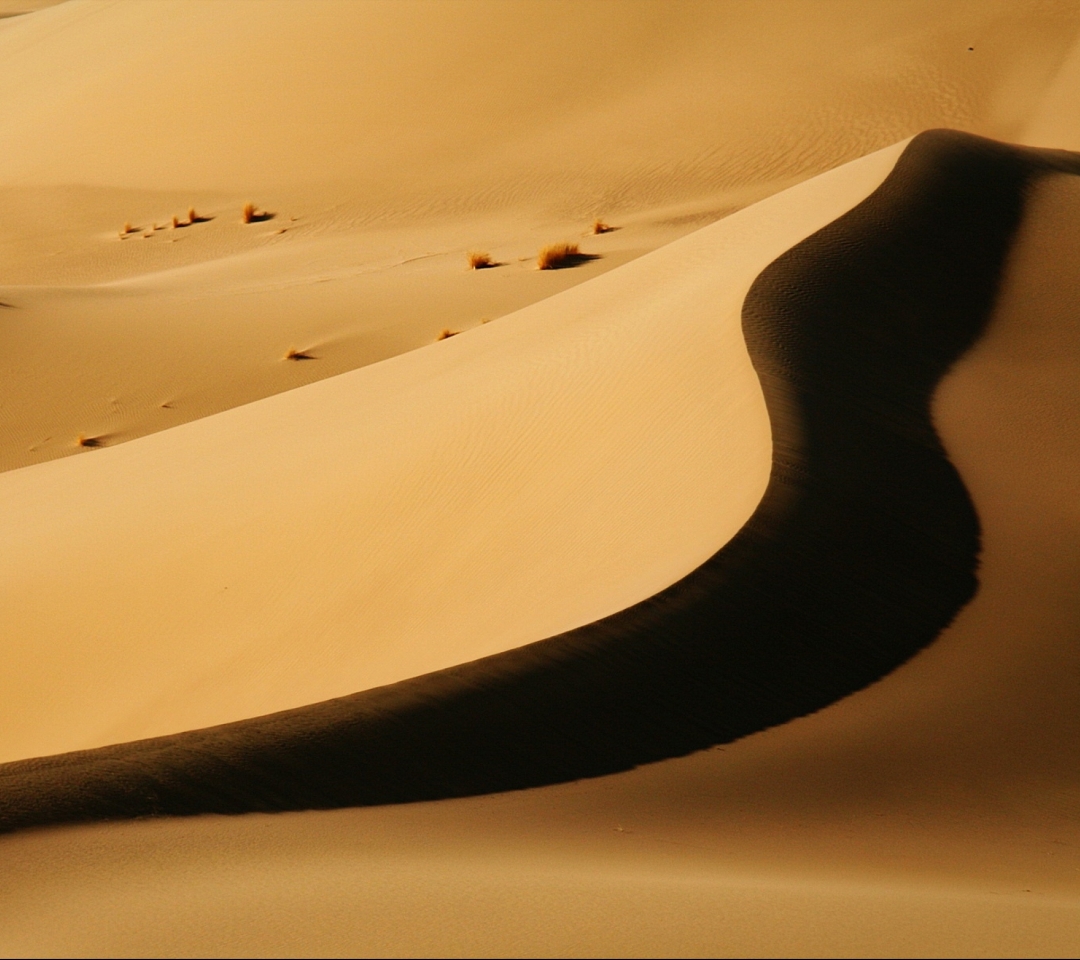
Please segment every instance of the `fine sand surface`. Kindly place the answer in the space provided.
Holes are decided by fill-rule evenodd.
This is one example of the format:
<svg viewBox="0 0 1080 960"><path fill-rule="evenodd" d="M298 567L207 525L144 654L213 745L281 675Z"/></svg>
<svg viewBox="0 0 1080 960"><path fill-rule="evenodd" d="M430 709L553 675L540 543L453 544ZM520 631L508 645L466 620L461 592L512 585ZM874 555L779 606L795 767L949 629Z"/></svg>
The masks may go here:
<svg viewBox="0 0 1080 960"><path fill-rule="evenodd" d="M1080 30L1080 8L1039 2L858 2L580 2L515 0L513 17L499 0L436 3L260 0L71 2L0 22L0 297L18 309L4 312L5 403L0 408L0 470L79 453L79 435L110 446L428 344L443 330L466 331L605 271L791 184L930 128L950 127L1017 141ZM539 272L532 268L539 247L566 239L599 258L569 270ZM473 273L465 268L469 250L486 251L503 266ZM239 214L248 201L274 217L244 225ZM620 229L598 236L587 233L598 216ZM282 362L289 349L309 352L314 362ZM205 219L185 227L189 207Z"/></svg>
<svg viewBox="0 0 1080 960"><path fill-rule="evenodd" d="M0 46L0 295L5 377L0 415L3 671L0 688L0 760L13 761L178 733L285 710L283 743L307 705L396 682L437 721L416 753L390 751L383 798L477 793L460 729L421 675L454 666L470 686L480 657L519 663L522 646L596 621L633 626L638 604L759 538L778 556L819 574L823 607L789 577L756 583L738 609L814 618L810 699L783 699L761 663L717 707L745 723L612 764L611 770L718 741L722 746L607 776L485 796L353 809L151 820L25 830L0 838L0 954L545 954L1074 955L1080 945L1078 582L1080 571L1080 346L1074 278L1080 266L1080 188L1074 156L1022 154L952 135L905 139L940 125L1044 147L1075 148L1077 7L1039 3L596 4L521 4L512 18L500 4L85 3L1 5ZM273 749L251 765L183 764L137 746L111 766L17 762L0 773L0 819L8 827L109 813L87 801L138 787L113 814L332 805L291 800ZM606 751L595 722L578 726L564 776L551 776L552 750L496 712L492 729L515 748L509 787L604 772L569 762ZM861 618L907 639L869 662L828 641L835 612L838 644ZM830 503L794 541L759 519L832 490ZM553 273L533 269L537 247L570 238L599 258ZM588 701L596 685L538 698L533 714L572 724L559 702ZM444 791L401 790L392 765L420 761ZM471 273L464 255L487 249L501 265ZM205 220L149 231L194 205ZM239 222L247 200L274 216ZM451 790L442 762L466 771ZM598 215L620 229L591 236Z"/></svg>

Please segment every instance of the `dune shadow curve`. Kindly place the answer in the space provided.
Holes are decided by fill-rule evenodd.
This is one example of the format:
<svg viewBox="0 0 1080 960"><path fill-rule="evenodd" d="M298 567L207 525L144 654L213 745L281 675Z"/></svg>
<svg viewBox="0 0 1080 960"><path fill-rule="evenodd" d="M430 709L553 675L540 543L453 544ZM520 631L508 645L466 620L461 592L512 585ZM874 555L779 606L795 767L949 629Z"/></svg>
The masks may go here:
<svg viewBox="0 0 1080 960"><path fill-rule="evenodd" d="M517 789L613 773L732 740L816 711L886 675L932 641L976 592L980 526L971 503L930 422L931 394L949 368L978 339L989 318L1029 184L1048 171L1080 173L1080 155L1008 146L954 131L931 131L914 138L887 179L869 198L774 261L755 280L742 309L746 341L765 394L774 436L774 463L768 488L755 514L726 546L675 585L613 616L522 648L355 695L202 730L0 766L0 829L109 818L306 809L418 801Z"/></svg>

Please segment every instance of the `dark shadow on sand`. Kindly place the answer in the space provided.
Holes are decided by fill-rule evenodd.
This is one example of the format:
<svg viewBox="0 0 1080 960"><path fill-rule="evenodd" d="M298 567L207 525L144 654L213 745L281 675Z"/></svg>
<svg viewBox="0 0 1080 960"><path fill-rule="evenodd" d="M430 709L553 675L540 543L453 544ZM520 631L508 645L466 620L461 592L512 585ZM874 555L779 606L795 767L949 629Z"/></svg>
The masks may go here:
<svg viewBox="0 0 1080 960"><path fill-rule="evenodd" d="M556 262L548 266L540 268L546 271L554 271L574 268L595 260L601 259L603 255L578 252L564 255Z"/></svg>
<svg viewBox="0 0 1080 960"><path fill-rule="evenodd" d="M1030 182L1051 169L1080 173L1077 155L1015 148L955 132L937 131L916 137L884 184L862 204L778 258L761 273L744 301L745 338L765 392L775 439L771 481L759 508L738 535L702 566L653 598L585 627L499 655L363 693L220 727L0 766L0 830L71 821L208 812L233 813L405 802L509 790L607 774L723 743L820 709L882 677L931 642L975 593L980 528L971 501L932 428L929 405L936 384L985 329Z"/></svg>

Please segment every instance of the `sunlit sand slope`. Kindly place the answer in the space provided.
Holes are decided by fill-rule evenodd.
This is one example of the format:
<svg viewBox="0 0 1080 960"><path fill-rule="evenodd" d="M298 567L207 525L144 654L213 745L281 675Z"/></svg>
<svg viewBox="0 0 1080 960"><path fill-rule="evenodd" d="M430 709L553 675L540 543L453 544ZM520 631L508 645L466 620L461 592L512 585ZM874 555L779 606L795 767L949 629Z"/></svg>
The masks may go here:
<svg viewBox="0 0 1080 960"><path fill-rule="evenodd" d="M751 515L767 482L771 454L769 426L758 382L743 345L739 312L752 280L769 261L859 202L883 180L901 149L896 147L797 187L627 266L474 332L389 361L121 446L2 474L4 616L10 665L0 703L5 759L54 753L249 717L351 693L518 646L611 614L669 585L709 558Z"/></svg>

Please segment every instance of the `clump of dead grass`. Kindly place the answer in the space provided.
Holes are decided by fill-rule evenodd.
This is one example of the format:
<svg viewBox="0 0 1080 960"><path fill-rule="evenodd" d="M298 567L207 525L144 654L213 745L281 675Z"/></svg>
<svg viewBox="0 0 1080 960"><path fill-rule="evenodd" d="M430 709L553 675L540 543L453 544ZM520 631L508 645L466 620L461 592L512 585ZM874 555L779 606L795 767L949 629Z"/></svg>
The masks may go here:
<svg viewBox="0 0 1080 960"><path fill-rule="evenodd" d="M539 253L537 260L538 269L543 270L558 269L578 264L588 257L581 253L577 243L558 243L543 248Z"/></svg>
<svg viewBox="0 0 1080 960"><path fill-rule="evenodd" d="M120 238L122 239L137 231L136 228L129 222L125 222L119 233Z"/></svg>
<svg viewBox="0 0 1080 960"><path fill-rule="evenodd" d="M270 220L275 218L276 214L263 210L258 209L255 204L249 202L243 207L242 214L242 223L247 224L256 223Z"/></svg>
<svg viewBox="0 0 1080 960"><path fill-rule="evenodd" d="M76 439L76 442L79 447L86 448L94 448L102 446L104 441L99 437L94 437L79 433Z"/></svg>
<svg viewBox="0 0 1080 960"><path fill-rule="evenodd" d="M591 232L595 235L605 234L614 230L615 228L604 221L600 219L596 219L593 224Z"/></svg>
<svg viewBox="0 0 1080 960"><path fill-rule="evenodd" d="M468 254L468 264L469 268L474 270L490 268L497 265L488 252L470 251Z"/></svg>
<svg viewBox="0 0 1080 960"><path fill-rule="evenodd" d="M436 337L436 342L448 339L459 334L462 331L454 331L448 328L444 328Z"/></svg>
<svg viewBox="0 0 1080 960"><path fill-rule="evenodd" d="M282 359L289 361L313 360L315 357L305 350L300 350L291 346Z"/></svg>

